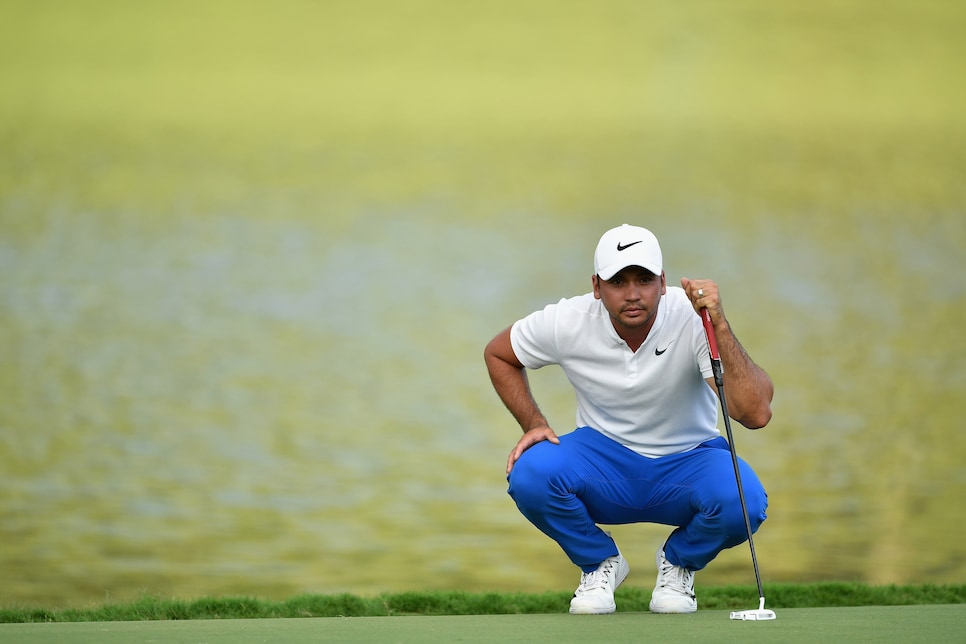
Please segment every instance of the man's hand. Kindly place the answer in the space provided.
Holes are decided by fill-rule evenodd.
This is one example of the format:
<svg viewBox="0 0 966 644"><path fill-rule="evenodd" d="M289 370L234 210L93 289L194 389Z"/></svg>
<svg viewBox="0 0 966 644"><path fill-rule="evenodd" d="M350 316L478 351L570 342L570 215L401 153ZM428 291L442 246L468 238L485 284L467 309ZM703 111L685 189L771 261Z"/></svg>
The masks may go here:
<svg viewBox="0 0 966 644"><path fill-rule="evenodd" d="M560 444L559 439L553 429L548 426L538 426L529 430L523 435L509 455L505 474L509 475L515 463L525 451L535 444L546 440L556 444Z"/></svg>
<svg viewBox="0 0 966 644"><path fill-rule="evenodd" d="M705 279L697 280L692 280L685 277L681 279L681 283L696 312L700 315L700 311L703 307L708 310L715 325L726 321L724 312L721 303L717 285L713 281Z"/></svg>

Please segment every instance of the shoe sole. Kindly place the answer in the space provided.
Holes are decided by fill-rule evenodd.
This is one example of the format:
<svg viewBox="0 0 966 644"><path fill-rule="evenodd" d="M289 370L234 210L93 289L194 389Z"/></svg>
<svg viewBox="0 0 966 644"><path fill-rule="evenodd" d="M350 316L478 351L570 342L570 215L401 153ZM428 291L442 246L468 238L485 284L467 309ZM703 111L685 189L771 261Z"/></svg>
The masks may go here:
<svg viewBox="0 0 966 644"><path fill-rule="evenodd" d="M650 612L657 614L688 614L695 613L697 609L696 605L687 607L683 609L662 609L658 608L656 609L653 605L649 605Z"/></svg>

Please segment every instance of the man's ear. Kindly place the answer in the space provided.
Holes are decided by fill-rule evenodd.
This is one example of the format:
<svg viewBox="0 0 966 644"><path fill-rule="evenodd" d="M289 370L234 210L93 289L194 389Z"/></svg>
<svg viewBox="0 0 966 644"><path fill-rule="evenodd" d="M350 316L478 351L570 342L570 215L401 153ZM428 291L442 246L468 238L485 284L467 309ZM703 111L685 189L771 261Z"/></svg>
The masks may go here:
<svg viewBox="0 0 966 644"><path fill-rule="evenodd" d="M592 276L593 294L596 299L600 299L599 282L599 278L596 274Z"/></svg>
<svg viewBox="0 0 966 644"><path fill-rule="evenodd" d="M667 286L666 285L666 275L664 271L662 269L661 280L661 295L665 295Z"/></svg>

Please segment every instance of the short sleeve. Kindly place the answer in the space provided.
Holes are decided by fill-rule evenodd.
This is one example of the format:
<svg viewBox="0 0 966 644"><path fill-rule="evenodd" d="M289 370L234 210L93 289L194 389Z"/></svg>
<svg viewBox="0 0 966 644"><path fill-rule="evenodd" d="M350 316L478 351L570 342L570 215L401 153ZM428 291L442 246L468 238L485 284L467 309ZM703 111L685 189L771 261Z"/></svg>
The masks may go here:
<svg viewBox="0 0 966 644"><path fill-rule="evenodd" d="M559 354L556 341L556 329L559 307L559 303L550 305L519 320L512 325L510 335L511 345L516 356L524 366L530 369L536 369L553 364L559 364Z"/></svg>

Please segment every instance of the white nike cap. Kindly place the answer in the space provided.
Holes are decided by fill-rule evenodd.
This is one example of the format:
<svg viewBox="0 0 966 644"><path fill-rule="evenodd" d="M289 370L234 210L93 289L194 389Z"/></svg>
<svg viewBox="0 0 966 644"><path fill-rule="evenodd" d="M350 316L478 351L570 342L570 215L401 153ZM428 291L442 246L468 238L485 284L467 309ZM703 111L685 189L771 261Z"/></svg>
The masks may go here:
<svg viewBox="0 0 966 644"><path fill-rule="evenodd" d="M600 239L595 252L594 261L595 272L602 280L609 280L616 274L628 266L639 266L659 276L662 272L662 252L657 239L650 231L645 228L623 224L604 233Z"/></svg>

